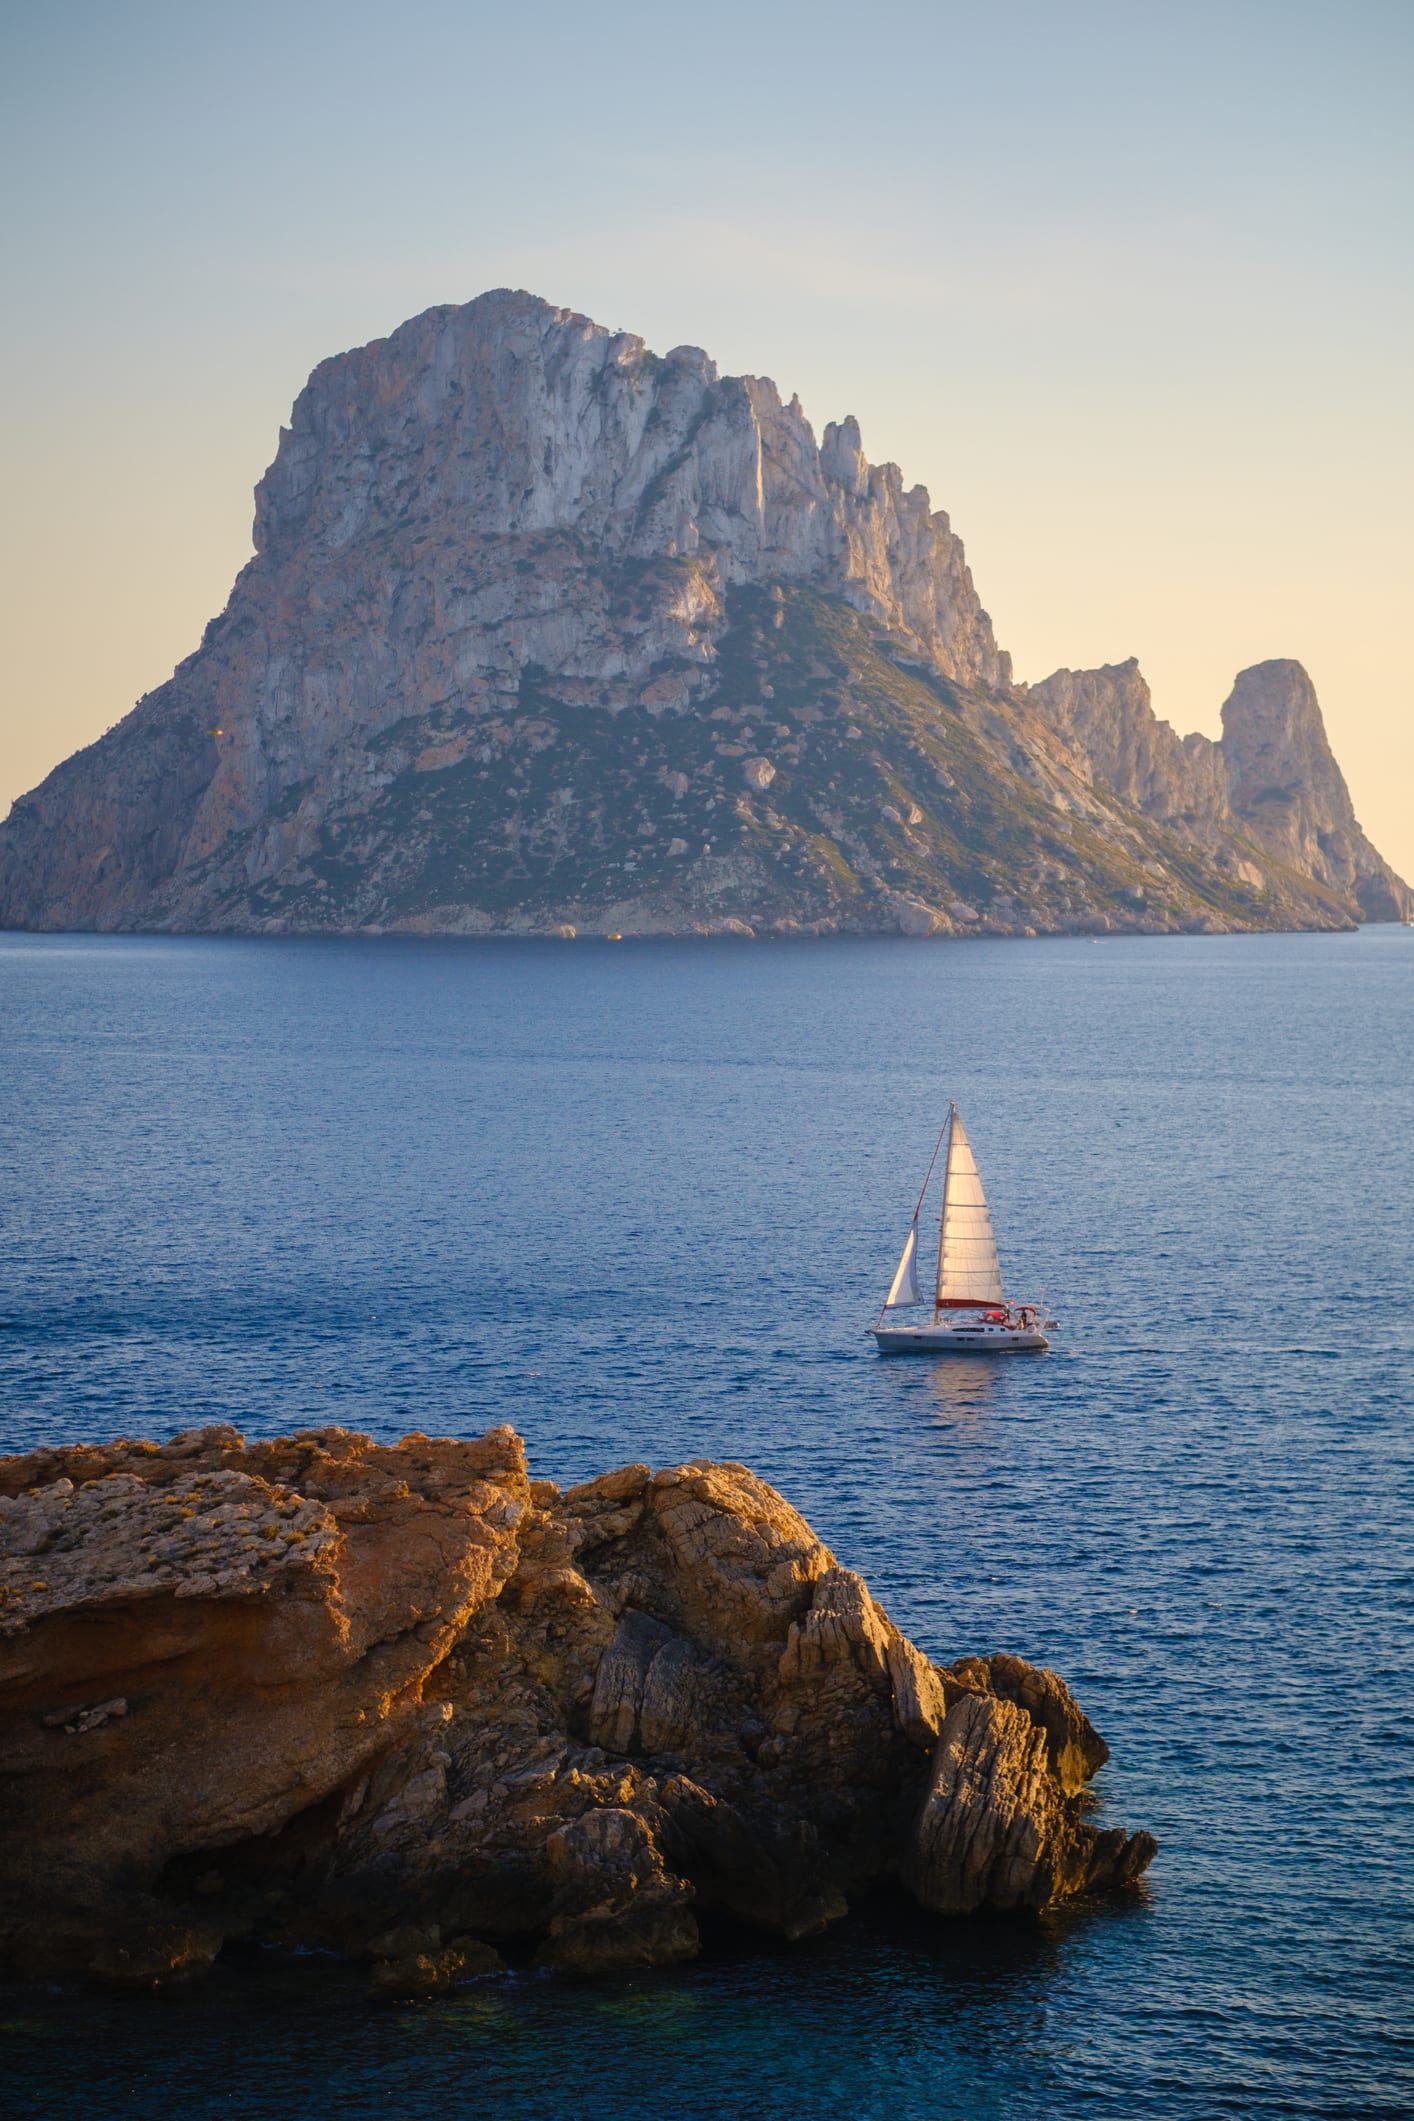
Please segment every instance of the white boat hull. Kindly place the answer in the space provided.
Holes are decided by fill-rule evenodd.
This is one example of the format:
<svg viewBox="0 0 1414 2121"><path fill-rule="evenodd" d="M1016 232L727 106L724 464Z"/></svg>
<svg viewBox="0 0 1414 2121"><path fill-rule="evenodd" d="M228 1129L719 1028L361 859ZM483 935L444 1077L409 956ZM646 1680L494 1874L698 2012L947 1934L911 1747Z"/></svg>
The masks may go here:
<svg viewBox="0 0 1414 2121"><path fill-rule="evenodd" d="M880 1355L956 1353L994 1355L1045 1350L1049 1345L1046 1335L1037 1328L988 1324L964 1327L943 1325L909 1326L877 1326L873 1330Z"/></svg>

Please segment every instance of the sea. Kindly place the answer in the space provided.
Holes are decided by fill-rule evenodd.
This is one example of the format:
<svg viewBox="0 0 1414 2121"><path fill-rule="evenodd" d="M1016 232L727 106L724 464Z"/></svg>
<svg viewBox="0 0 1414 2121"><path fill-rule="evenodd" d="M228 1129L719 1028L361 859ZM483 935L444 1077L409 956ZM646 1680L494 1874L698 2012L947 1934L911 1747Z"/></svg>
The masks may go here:
<svg viewBox="0 0 1414 2121"><path fill-rule="evenodd" d="M742 1459L782 1490L931 1657L1009 1650L1062 1672L1113 1749L1097 1783L1101 1822L1154 1831L1160 1854L1132 1895L1047 1916L935 1921L880 1900L797 1947L734 1934L690 1967L576 1983L528 1970L475 1982L440 2001L372 2009L357 1971L328 1960L225 1954L205 1984L149 1998L30 1986L0 1991L0 2108L37 2120L579 2116L1141 2121L1141 2117L1396 2117L1414 2113L1414 1649L1414 931L1383 925L1352 934L987 941L578 942L0 937L0 1450L230 1422L257 1436L334 1421L385 1438L518 1427L536 1474L570 1483L629 1460ZM1060 1325L1037 1357L879 1360L869 1333L950 1099L963 1111L991 1200L1010 1294L1040 1297Z"/></svg>

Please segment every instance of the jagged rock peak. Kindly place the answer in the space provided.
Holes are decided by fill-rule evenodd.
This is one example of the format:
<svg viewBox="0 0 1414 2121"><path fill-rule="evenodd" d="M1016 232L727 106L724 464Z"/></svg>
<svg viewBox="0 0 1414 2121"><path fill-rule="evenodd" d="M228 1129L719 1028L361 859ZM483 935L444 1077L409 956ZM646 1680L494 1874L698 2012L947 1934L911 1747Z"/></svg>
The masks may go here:
<svg viewBox="0 0 1414 2121"><path fill-rule="evenodd" d="M921 486L905 490L897 467L869 465L853 418L828 428L820 448L796 398L784 405L772 380L722 376L703 349L684 345L659 358L635 334L616 333L522 291L496 290L463 305L432 308L383 339L321 363L300 396L273 465L257 489L255 543L261 556L343 548L418 514L479 537L565 530L592 538L609 553L636 559L710 557L723 583L806 580L905 634L945 674L968 683L1005 686L1011 672L974 590L960 544Z"/></svg>
<svg viewBox="0 0 1414 2121"><path fill-rule="evenodd" d="M1226 850L1230 868L1255 888L1265 884L1269 863L1312 880L1373 920L1397 919L1414 908L1414 896L1373 847L1358 825L1346 783L1330 747L1314 685L1300 663L1279 658L1240 671L1222 711L1223 738L1216 744L1198 732L1181 738L1153 712L1149 689L1133 657L1125 662L1088 671L1060 670L1028 689L1028 697L1088 764L1094 779L1151 816L1178 823L1216 852L1223 831L1247 843Z"/></svg>
<svg viewBox="0 0 1414 2121"><path fill-rule="evenodd" d="M1319 812L1322 824L1353 826L1356 820L1348 789L1330 747L1315 689L1304 667L1295 660L1272 659L1240 671L1222 711L1223 748L1231 800L1237 813L1247 816L1275 798L1301 816Z"/></svg>
<svg viewBox="0 0 1414 2121"><path fill-rule="evenodd" d="M1389 920L1414 914L1414 895L1377 853L1358 824L1346 782L1332 752L1314 686L1300 662L1272 659L1241 670L1222 710L1222 748L1232 812L1275 859L1356 898L1366 919Z"/></svg>
<svg viewBox="0 0 1414 2121"><path fill-rule="evenodd" d="M1096 778L1138 808L1160 817L1216 817L1225 811L1225 791L1215 745L1201 736L1183 739L1153 712L1150 690L1133 656L1121 663L1083 671L1061 669L1029 689L1028 699L1056 724Z"/></svg>
<svg viewBox="0 0 1414 2121"><path fill-rule="evenodd" d="M762 377L724 377L700 347L666 354L523 292L500 290L416 317L388 337L321 363L301 394L256 498L256 551L195 654L117 726L20 800L0 830L0 925L40 929L577 934L996 933L1346 926L1414 904L1356 827L1312 698L1245 673L1222 746L1157 722L1137 664L1058 674L1025 694L1013 687L947 518L891 464L870 465L852 417L814 435L799 405ZM1239 810L1229 803L1227 758L1238 759Z"/></svg>

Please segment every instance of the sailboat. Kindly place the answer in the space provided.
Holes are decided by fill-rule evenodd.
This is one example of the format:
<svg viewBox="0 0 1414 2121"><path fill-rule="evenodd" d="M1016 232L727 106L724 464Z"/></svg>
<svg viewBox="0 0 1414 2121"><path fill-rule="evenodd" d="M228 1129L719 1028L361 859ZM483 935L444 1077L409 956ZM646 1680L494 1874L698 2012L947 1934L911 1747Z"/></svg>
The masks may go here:
<svg viewBox="0 0 1414 2121"><path fill-rule="evenodd" d="M936 1144L899 1264L873 1330L880 1354L943 1353L996 1354L1042 1350L1049 1346L1042 1324L1055 1326L1036 1305L1015 1305L1006 1301L990 1213L970 1142L954 1102ZM900 1311L926 1302L918 1278L919 1220L932 1174L946 1140L937 1272L930 1321L907 1323L896 1320Z"/></svg>

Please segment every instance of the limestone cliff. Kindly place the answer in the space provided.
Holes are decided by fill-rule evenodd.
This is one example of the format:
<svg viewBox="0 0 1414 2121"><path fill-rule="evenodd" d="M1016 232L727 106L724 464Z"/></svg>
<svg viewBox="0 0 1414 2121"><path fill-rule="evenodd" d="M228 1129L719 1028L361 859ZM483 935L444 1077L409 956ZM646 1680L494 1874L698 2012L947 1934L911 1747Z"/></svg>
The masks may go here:
<svg viewBox="0 0 1414 2121"><path fill-rule="evenodd" d="M259 1443L220 1427L153 1443L57 1448L0 1463L0 1964L25 1977L84 1972L117 1984L151 1985L201 1972L228 1940L337 1949L368 1961L379 1994L420 1994L499 1965L502 1951L577 1971L673 1962L697 1952L699 1912L715 1908L788 1940L816 1932L846 1911L847 1896L891 1879L938 1913L1031 1907L1132 1882L1155 1853L1152 1838L1097 1826L1086 1788L1108 1751L1059 1678L1007 1655L934 1667L782 1498L739 1465L630 1466L567 1492L530 1478L515 1434L385 1445L333 1428Z"/></svg>
<svg viewBox="0 0 1414 2121"><path fill-rule="evenodd" d="M1345 856L1311 866L1321 830L1306 794L1295 797L1302 824L1271 859L1222 821L1195 839L1187 813L1149 802L1145 790L1174 775L1154 723L1146 758L1091 757L1096 711L1058 712L1055 679L1026 699L996 643L947 517L892 467L868 464L853 419L814 433L767 379L723 376L698 348L666 355L523 293L501 291L417 317L387 338L323 363L309 380L256 497L255 553L194 656L103 739L56 770L0 827L0 924L42 928L508 932L901 929L911 933L1348 924L1358 909Z"/></svg>
<svg viewBox="0 0 1414 2121"><path fill-rule="evenodd" d="M1374 850L1357 823L1348 789L1329 745L1314 688L1300 663L1275 659L1240 672L1222 712L1223 734L1220 747L1226 771L1231 815L1275 861L1296 872L1308 874L1345 897L1355 899L1367 920L1395 920L1414 913L1414 896Z"/></svg>
<svg viewBox="0 0 1414 2121"><path fill-rule="evenodd" d="M1135 658L1121 664L1083 671L1060 670L1028 689L1028 700L1058 729L1077 756L1085 761L1092 777L1144 813L1192 826L1214 824L1228 815L1227 781L1220 747L1199 734L1183 739L1152 710L1150 690Z"/></svg>
<svg viewBox="0 0 1414 2121"><path fill-rule="evenodd" d="M1394 920L1414 911L1414 896L1367 840L1356 820L1348 789L1330 748L1313 685L1300 663L1276 659L1242 671L1222 711L1223 735L1217 743L1197 733L1181 738L1154 714L1147 686L1133 658L1124 664L1086 671L1061 670L1028 690L1028 699L1061 733L1095 778L1132 806L1184 833L1218 862L1256 887L1295 878L1310 879L1372 921Z"/></svg>

